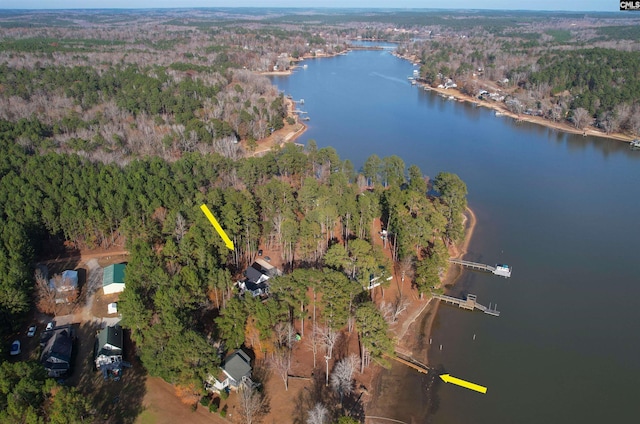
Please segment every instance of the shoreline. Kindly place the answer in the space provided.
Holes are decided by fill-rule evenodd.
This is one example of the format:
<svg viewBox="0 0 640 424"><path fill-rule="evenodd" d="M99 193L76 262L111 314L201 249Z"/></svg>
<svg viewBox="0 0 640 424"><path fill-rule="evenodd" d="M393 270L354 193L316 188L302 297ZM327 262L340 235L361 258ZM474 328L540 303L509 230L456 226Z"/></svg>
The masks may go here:
<svg viewBox="0 0 640 424"><path fill-rule="evenodd" d="M416 340L406 336L409 331L418 318L426 312L434 312L426 326L426 330L423 334L427 339L431 337L433 322L439 305L440 304L431 297L416 312L405 319L401 326L401 331L397 333L398 339L396 347L410 353L416 348ZM461 259L468 251L468 248L472 239L477 223L477 219L472 209L467 206L465 213L465 236L461 244L457 245L451 246L449 250L451 258ZM462 269L454 264L450 263L442 279L441 285L445 288L454 285L460 277L462 273ZM428 358L428 352L425 352L426 365L429 365Z"/></svg>
<svg viewBox="0 0 640 424"><path fill-rule="evenodd" d="M490 109L503 115L502 116L511 118L519 122L526 122L538 125L554 130L577 135L600 137L610 140L629 143L636 139L629 135L618 133L607 134L597 129L589 127L583 130L577 129L566 123L562 122L554 122L539 116L527 115L523 114L519 115L508 110L504 104L500 102L492 102L480 100L465 94L454 88L444 89L427 86L425 83L418 83L418 87L427 87L426 91L433 91L441 95L453 96L456 100L474 104L479 107Z"/></svg>
<svg viewBox="0 0 640 424"><path fill-rule="evenodd" d="M285 101L287 106L287 117L293 117L296 119L296 123L292 125L285 124L284 128L275 132L267 137L257 141L257 146L254 151L249 151L246 141L241 142L246 152L245 153L244 157L253 157L260 156L271 150L276 144L280 147L283 147L285 143L293 143L308 129L307 125L295 118L293 111L295 107L293 100L285 97Z"/></svg>
<svg viewBox="0 0 640 424"><path fill-rule="evenodd" d="M456 101L467 102L475 105L479 107L484 107L500 113L504 116L511 118L519 122L527 122L539 125L554 130L572 134L587 136L591 136L629 143L637 138L627 134L619 133L614 133L608 134L590 125L584 129L578 129L565 122L555 122L539 116L528 115L524 114L519 115L508 110L504 102L491 101L481 100L475 97L462 93L458 88L441 88L433 87L423 82L418 81L416 86L426 91L430 91L447 96L452 96ZM393 55L398 58L408 61L415 65L415 58L407 57L400 55L393 53Z"/></svg>
<svg viewBox="0 0 640 424"><path fill-rule="evenodd" d="M396 334L396 351L418 360L430 367L429 358L430 340L433 332L433 328L439 308L440 302L431 297L420 307L405 319L400 325L400 330ZM369 381L369 395L364 407L366 415L387 416L391 411L398 410L397 405L404 405L408 400L404 390L398 390L397 379L402 379L409 374L413 374L417 377L412 379L414 384L424 382L417 371L400 364L387 370L377 365ZM464 214L465 218L465 236L461 243L450 247L449 251L452 258L461 258L467 253L477 225L477 217L471 208L467 206ZM446 288L455 284L462 274L463 269L450 263L442 279L442 286ZM430 406L430 393L432 382L438 377L431 371L426 377L429 382L426 387L425 412L428 417ZM412 387L412 389L424 391L426 386ZM384 392L387 386L391 392ZM393 380L393 385L387 380Z"/></svg>
<svg viewBox="0 0 640 424"><path fill-rule="evenodd" d="M424 82L418 81L416 85L426 91L432 91L436 93L452 97L457 101L470 103L480 107L484 107L499 113L503 116L511 118L519 122L526 122L538 125L554 130L576 135L591 136L612 140L630 143L638 138L627 134L619 133L614 133L608 134L590 125L584 129L578 129L563 121L555 122L543 117L523 114L517 114L509 111L503 102L481 100L475 97L462 93L458 88L442 88L432 87ZM268 76L289 76L293 74L294 70L301 66L297 64L307 59L314 59L329 58L347 54L353 50L348 49L342 52L330 54L322 54L314 56L306 54L300 59L295 60L296 64L285 71L272 71L260 72L257 74ZM405 60L413 64L417 64L417 58L400 55L394 51L390 54L400 59Z"/></svg>

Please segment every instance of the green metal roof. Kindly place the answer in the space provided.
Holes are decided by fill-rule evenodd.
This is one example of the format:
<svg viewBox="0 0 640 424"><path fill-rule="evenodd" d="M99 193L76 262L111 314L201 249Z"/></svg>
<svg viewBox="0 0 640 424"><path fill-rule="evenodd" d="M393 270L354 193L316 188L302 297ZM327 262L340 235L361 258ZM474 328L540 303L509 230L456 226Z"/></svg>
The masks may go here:
<svg viewBox="0 0 640 424"><path fill-rule="evenodd" d="M114 264L109 266L104 269L103 280L103 287L114 283L124 283L124 274L126 266L125 264Z"/></svg>
<svg viewBox="0 0 640 424"><path fill-rule="evenodd" d="M96 348L96 357L101 354L112 355L122 354L123 344L123 335L122 328L118 325L111 327L107 327L98 334L98 342ZM110 348L104 349L107 344Z"/></svg>

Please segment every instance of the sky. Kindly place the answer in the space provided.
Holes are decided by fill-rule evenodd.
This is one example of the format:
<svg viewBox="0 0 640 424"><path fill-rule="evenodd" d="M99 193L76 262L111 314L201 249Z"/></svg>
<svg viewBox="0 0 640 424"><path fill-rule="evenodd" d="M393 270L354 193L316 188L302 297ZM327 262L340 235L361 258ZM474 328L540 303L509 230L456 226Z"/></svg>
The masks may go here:
<svg viewBox="0 0 640 424"><path fill-rule="evenodd" d="M387 8L432 8L455 9L487 9L510 10L551 10L574 11L619 11L619 0L613 0L474 0L335 0L1 0L0 9L52 9L123 8L178 8L201 7L288 7Z"/></svg>

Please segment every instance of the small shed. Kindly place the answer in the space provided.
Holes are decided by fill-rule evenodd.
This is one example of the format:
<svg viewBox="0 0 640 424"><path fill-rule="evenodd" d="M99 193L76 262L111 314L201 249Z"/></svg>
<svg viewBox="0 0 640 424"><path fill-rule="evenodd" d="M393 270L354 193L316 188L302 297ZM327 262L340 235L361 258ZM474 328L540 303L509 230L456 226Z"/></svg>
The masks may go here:
<svg viewBox="0 0 640 424"><path fill-rule="evenodd" d="M103 280L103 292L105 295L110 294L122 292L125 288L125 284L124 280L126 264L114 264L109 266L104 269Z"/></svg>
<svg viewBox="0 0 640 424"><path fill-rule="evenodd" d="M118 310L117 309L117 303L113 302L115 303L109 303L108 306L108 314L117 314Z"/></svg>

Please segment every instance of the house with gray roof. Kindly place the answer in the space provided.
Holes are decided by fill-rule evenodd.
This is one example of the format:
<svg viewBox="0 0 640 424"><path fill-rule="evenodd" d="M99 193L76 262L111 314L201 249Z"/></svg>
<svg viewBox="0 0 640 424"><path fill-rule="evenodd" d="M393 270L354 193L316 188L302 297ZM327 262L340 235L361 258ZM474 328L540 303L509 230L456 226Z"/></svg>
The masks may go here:
<svg viewBox="0 0 640 424"><path fill-rule="evenodd" d="M227 357L221 367L221 373L216 377L210 376L207 382L208 389L215 392L232 389L237 390L241 384L253 384L251 381L251 374L252 368L250 364L251 360L247 353L240 348Z"/></svg>
<svg viewBox="0 0 640 424"><path fill-rule="evenodd" d="M268 281L270 277L281 275L280 271L265 261L257 258L256 261L249 267L245 271L245 280L236 282L242 296L245 292L250 292L253 297L261 296L262 297L268 296L269 292L269 286Z"/></svg>
<svg viewBox="0 0 640 424"><path fill-rule="evenodd" d="M40 360L46 371L49 377L59 378L67 376L71 368L71 364L73 347L73 336L71 326L65 326L56 328L47 332L48 338L45 340Z"/></svg>

